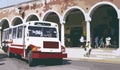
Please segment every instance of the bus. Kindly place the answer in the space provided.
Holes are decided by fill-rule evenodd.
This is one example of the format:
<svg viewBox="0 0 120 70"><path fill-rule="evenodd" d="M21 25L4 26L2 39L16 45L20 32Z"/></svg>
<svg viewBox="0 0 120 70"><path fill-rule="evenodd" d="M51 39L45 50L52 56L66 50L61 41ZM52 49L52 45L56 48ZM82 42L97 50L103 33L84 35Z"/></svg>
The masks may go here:
<svg viewBox="0 0 120 70"><path fill-rule="evenodd" d="M25 60L29 60L28 61L29 66L32 66L35 60L38 59L49 59L47 60L52 59L57 61L54 62L58 61L58 63L62 63L62 59L65 58L67 58L67 53L65 51L65 46L63 46L59 40L59 34L58 25L56 23L44 21L30 21L28 22L14 26L11 27L3 30L3 36L2 34L3 38L2 40L3 44L3 47L8 47L7 49L7 53L9 57L12 57L18 55L22 58L27 59Z"/></svg>

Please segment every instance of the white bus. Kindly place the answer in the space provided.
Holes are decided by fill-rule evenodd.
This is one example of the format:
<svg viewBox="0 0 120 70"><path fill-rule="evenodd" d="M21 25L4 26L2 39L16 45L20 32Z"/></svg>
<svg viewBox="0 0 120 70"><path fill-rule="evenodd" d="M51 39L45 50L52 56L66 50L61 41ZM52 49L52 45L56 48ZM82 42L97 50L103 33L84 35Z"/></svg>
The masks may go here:
<svg viewBox="0 0 120 70"><path fill-rule="evenodd" d="M27 22L19 25L14 26L10 28L4 29L3 34L3 38L2 40L4 44L3 45L4 47L8 47L8 51L7 52L9 57L16 56L14 55L19 55L23 58L28 60L29 65L32 66L34 62L35 59L53 59L53 60L55 59L61 63L63 58L67 58L67 54L65 52L65 47L61 45L60 41L59 40L59 36L58 25L56 23L43 21L42 22L40 21L29 21L31 22Z"/></svg>

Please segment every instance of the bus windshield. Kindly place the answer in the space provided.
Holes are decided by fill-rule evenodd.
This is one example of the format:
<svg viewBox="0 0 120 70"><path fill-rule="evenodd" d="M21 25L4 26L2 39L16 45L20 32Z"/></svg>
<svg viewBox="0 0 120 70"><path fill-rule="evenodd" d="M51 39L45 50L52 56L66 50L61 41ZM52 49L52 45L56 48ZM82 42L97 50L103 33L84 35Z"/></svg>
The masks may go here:
<svg viewBox="0 0 120 70"><path fill-rule="evenodd" d="M42 27L29 26L28 28L28 32L30 37L47 37L56 38L57 36L57 32L56 28Z"/></svg>

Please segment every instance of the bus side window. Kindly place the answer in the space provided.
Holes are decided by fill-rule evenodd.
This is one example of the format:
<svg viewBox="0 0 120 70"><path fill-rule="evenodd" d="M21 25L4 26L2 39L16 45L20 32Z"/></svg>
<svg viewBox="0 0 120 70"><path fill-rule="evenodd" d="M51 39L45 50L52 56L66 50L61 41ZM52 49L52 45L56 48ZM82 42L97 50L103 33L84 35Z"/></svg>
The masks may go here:
<svg viewBox="0 0 120 70"><path fill-rule="evenodd" d="M6 41L7 37L7 31L4 31L4 38Z"/></svg>
<svg viewBox="0 0 120 70"><path fill-rule="evenodd" d="M9 39L11 39L12 29L10 27L9 32Z"/></svg>
<svg viewBox="0 0 120 70"><path fill-rule="evenodd" d="M6 30L5 33L5 39L9 39L9 30Z"/></svg>
<svg viewBox="0 0 120 70"><path fill-rule="evenodd" d="M16 37L16 29L18 28L13 28L12 38L15 39Z"/></svg>
<svg viewBox="0 0 120 70"><path fill-rule="evenodd" d="M22 36L23 26L19 26L18 29L17 34L17 38L22 38Z"/></svg>
<svg viewBox="0 0 120 70"><path fill-rule="evenodd" d="M9 34L13 33L12 32L12 29L9 29Z"/></svg>

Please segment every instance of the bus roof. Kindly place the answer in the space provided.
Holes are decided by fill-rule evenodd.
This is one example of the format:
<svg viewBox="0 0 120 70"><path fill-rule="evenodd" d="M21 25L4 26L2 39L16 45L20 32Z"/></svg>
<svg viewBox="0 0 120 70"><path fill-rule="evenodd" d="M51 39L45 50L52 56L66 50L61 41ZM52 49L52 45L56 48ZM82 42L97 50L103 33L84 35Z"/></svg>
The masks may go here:
<svg viewBox="0 0 120 70"><path fill-rule="evenodd" d="M32 25L41 26L56 26L57 28L58 24L57 23L46 21L27 21L29 22L25 22L21 24L9 27L10 28L3 29L6 30L7 30L11 28L17 27L23 25L30 25L34 26Z"/></svg>
<svg viewBox="0 0 120 70"><path fill-rule="evenodd" d="M32 25L43 26L58 26L58 24L53 22L43 21L30 21L25 23L26 24Z"/></svg>

